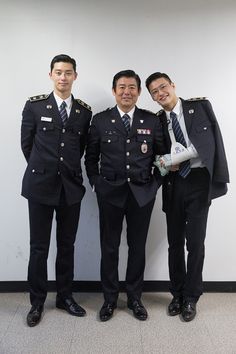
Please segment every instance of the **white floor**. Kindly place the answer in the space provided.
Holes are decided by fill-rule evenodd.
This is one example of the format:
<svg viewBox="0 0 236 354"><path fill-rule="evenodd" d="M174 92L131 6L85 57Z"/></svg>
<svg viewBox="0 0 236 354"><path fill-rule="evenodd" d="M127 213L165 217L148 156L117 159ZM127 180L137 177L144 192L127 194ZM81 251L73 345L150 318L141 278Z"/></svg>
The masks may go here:
<svg viewBox="0 0 236 354"><path fill-rule="evenodd" d="M143 301L150 315L147 321L141 322L134 318L131 311L127 309L125 294L121 294L119 298L118 307L110 321L102 323L99 321L97 313L103 301L102 294L90 293L78 293L74 294L75 299L87 310L87 316L83 318L72 317L64 311L55 308L55 293L49 293L45 305L45 310L40 324L33 328L27 327L25 318L30 308L28 294L20 293L1 293L0 298L0 354L106 354L189 354L236 354L236 293L207 293L202 296L197 307L197 315L194 321L188 323L182 322L179 316L173 317L166 316L166 308L172 297L167 293L143 293Z"/></svg>

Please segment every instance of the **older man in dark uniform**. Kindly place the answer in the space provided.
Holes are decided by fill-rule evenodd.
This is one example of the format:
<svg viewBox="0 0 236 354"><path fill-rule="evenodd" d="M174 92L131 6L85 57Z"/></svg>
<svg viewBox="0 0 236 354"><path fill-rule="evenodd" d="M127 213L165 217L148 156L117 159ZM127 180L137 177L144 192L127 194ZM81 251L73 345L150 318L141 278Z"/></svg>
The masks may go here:
<svg viewBox="0 0 236 354"><path fill-rule="evenodd" d="M175 86L167 74L158 72L149 76L146 81L146 85L153 99L162 106L163 110L159 111L158 116L162 123L167 145L171 154L161 158L163 165L159 167L165 167L165 163L172 159L176 162L179 158L179 164L171 167L169 173L164 177L163 188L163 209L166 214L169 249L169 271L171 283L171 291L173 298L168 308L169 315L173 316L181 313L184 321L192 321L196 314L196 304L203 290L202 273L204 258L204 246L209 206L212 199L226 194L229 175L222 137L217 121L210 102L205 99L196 99L184 100L177 97L175 91ZM187 262L185 264L185 240L188 253Z"/></svg>
<svg viewBox="0 0 236 354"><path fill-rule="evenodd" d="M74 98L71 94L72 85L77 77L75 60L67 55L59 55L53 58L51 65L50 77L54 84L54 90L51 94L31 97L26 103L23 112L21 132L21 147L28 164L24 175L22 187L22 195L28 199L30 226L30 256L28 270L28 277L30 292L31 309L27 317L28 326L36 326L40 321L47 293L47 262L53 216L54 212L56 213L57 228L56 233L57 248L56 269L56 279L57 293L56 306L75 316L85 316L85 310L76 303L72 296L72 286L74 267L74 245L79 219L81 201L86 190L82 184L81 158L84 152L91 115L90 107L80 100Z"/></svg>
<svg viewBox="0 0 236 354"><path fill-rule="evenodd" d="M113 92L117 105L113 108L100 113L94 116L90 130L85 159L85 163L89 179L97 194L99 208L100 222L101 264L101 278L105 301L100 311L100 321L106 321L111 318L116 307L119 290L118 267L119 249L123 220L125 216L127 225L128 261L126 275L126 288L128 299L128 307L133 310L134 316L140 320L146 320L147 312L142 303L141 298L145 261L145 245L152 211L158 186L157 180L153 172L153 163L155 155L164 152L163 137L159 119L153 113L137 108L136 103L141 91L141 84L139 76L131 70L118 72L113 79Z"/></svg>

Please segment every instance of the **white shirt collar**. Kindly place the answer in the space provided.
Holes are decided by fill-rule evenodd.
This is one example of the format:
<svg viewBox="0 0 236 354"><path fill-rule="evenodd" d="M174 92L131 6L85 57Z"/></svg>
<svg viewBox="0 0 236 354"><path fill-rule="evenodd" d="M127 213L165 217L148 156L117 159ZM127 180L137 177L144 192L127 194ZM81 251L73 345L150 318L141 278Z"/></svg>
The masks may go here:
<svg viewBox="0 0 236 354"><path fill-rule="evenodd" d="M65 101L67 105L67 108L70 109L72 104L72 96L71 94L68 98L64 99L60 98L54 91L53 93L54 97L57 103L58 107L59 108L62 102Z"/></svg>
<svg viewBox="0 0 236 354"><path fill-rule="evenodd" d="M126 113L121 110L118 106L117 104L117 108L119 112L121 117L123 117L124 114L128 114L130 116L131 120L132 121L135 109L135 105L129 112Z"/></svg>
<svg viewBox="0 0 236 354"><path fill-rule="evenodd" d="M177 117L178 117L182 114L183 110L182 107L182 103L180 99L181 98L179 98L174 108L173 107L172 112L176 113ZM169 117L170 119L170 113L171 111L165 111L168 119Z"/></svg>

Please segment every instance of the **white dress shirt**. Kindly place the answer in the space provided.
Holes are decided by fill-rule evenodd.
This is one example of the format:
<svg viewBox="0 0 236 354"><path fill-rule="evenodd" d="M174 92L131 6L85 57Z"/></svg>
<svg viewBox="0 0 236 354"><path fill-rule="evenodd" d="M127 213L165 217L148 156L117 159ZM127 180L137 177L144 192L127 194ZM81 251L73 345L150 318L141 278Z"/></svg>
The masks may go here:
<svg viewBox="0 0 236 354"><path fill-rule="evenodd" d="M117 105L117 108L119 112L121 117L123 117L123 115L128 114L130 118L130 128L132 125L133 121L133 117L135 109L135 106L128 112L127 113L123 112Z"/></svg>
<svg viewBox="0 0 236 354"><path fill-rule="evenodd" d="M204 166L199 156L197 151L192 143L189 138L186 127L183 112L182 103L180 99L178 99L178 100L175 107L172 110L176 115L182 131L186 142L187 148L191 147L194 152L194 156L191 160L190 158L190 164L191 168L204 167ZM172 126L172 121L170 117L170 111L165 111L169 124Z"/></svg>
<svg viewBox="0 0 236 354"><path fill-rule="evenodd" d="M69 117L71 109L72 103L72 98L71 94L68 98L64 99L60 98L54 91L53 93L54 97L58 106L59 111L60 109L60 107L63 101L66 103L66 107L65 108L67 112L67 116Z"/></svg>

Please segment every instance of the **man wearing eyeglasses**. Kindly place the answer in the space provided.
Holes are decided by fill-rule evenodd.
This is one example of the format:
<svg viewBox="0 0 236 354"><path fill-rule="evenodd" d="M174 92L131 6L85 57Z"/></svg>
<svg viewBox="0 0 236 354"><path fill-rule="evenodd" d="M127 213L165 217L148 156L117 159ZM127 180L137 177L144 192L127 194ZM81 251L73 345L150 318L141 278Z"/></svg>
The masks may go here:
<svg viewBox="0 0 236 354"><path fill-rule="evenodd" d="M161 121L169 150L169 154L157 157L156 163L165 177L163 184L163 210L166 214L169 249L169 272L171 284L170 291L174 297L168 307L168 313L172 316L181 314L184 321L192 321L196 314L196 304L203 290L202 273L204 258L204 243L206 231L208 212L211 200L226 194L229 175L222 137L217 121L210 102L204 98L185 100L178 97L175 92L175 85L166 73L155 72L146 79L146 86L153 100L164 108L156 114ZM186 265L185 261L185 241L188 254Z"/></svg>

